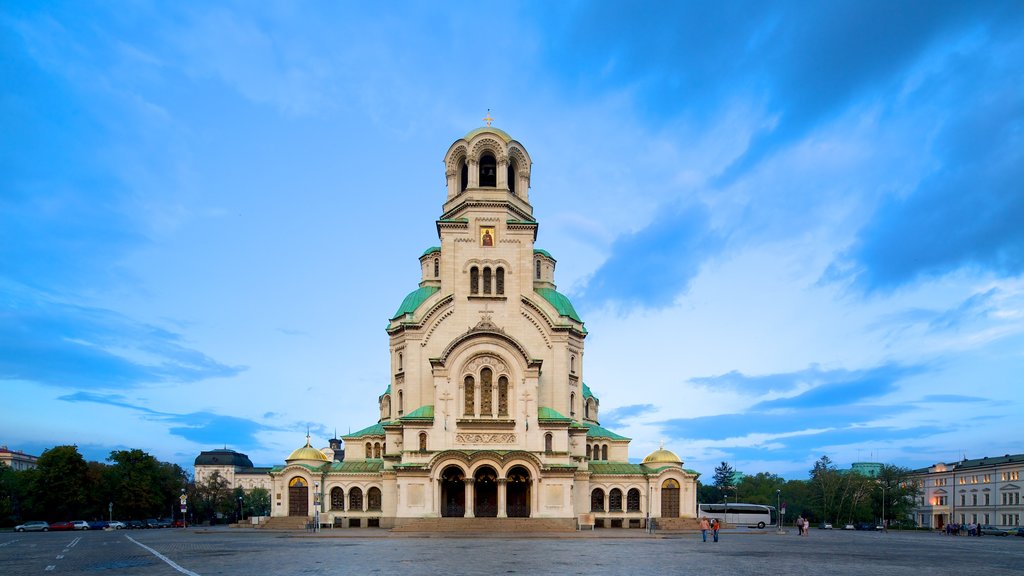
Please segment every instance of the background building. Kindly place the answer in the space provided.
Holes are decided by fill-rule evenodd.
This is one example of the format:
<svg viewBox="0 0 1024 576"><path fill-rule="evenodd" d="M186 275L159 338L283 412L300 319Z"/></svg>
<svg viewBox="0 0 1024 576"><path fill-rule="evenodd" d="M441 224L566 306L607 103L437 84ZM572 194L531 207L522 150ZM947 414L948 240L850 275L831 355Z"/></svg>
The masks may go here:
<svg viewBox="0 0 1024 576"><path fill-rule="evenodd" d="M4 463L12 469L16 471L31 469L36 468L38 457L15 450L11 450L5 445L0 446L0 463Z"/></svg>
<svg viewBox="0 0 1024 576"><path fill-rule="evenodd" d="M226 448L201 452L194 462L195 470L195 484L207 484L215 472L227 481L229 489L240 488L247 491L257 488L263 488L269 491L271 487L269 472L270 467L255 467L247 455Z"/></svg>
<svg viewBox="0 0 1024 576"><path fill-rule="evenodd" d="M989 457L977 459L966 459L952 463L938 463L933 466L914 471L914 478L921 487L913 513L918 526L940 529L948 523L976 523L989 524L1005 528L1021 526L1021 518L1024 512L1021 502L1021 474L1024 469L1024 454L1007 455L1000 457Z"/></svg>

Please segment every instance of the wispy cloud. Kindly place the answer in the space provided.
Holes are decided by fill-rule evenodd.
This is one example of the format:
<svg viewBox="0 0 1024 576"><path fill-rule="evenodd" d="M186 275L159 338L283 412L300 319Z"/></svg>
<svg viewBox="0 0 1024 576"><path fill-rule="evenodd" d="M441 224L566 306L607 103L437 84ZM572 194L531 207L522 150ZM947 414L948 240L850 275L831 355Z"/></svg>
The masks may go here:
<svg viewBox="0 0 1024 576"><path fill-rule="evenodd" d="M133 388L150 384L193 382L216 377L231 377L243 371L245 367L225 365L186 345L179 334L151 325L138 322L111 310L65 303L47 294L11 283L3 283L7 296L0 302L0 380L27 380L54 386L82 389L116 389Z"/></svg>

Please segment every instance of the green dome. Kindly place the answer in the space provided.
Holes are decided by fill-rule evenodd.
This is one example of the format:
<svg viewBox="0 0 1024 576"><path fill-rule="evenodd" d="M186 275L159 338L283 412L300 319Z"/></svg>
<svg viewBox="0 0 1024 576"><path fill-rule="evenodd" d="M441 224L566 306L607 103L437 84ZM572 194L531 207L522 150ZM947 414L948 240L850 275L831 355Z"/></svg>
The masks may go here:
<svg viewBox="0 0 1024 576"><path fill-rule="evenodd" d="M486 132L492 133L500 137L506 144L514 140L511 136L502 130L494 127L488 127L484 126L473 130L467 133L464 137L465 140L470 140L479 134Z"/></svg>

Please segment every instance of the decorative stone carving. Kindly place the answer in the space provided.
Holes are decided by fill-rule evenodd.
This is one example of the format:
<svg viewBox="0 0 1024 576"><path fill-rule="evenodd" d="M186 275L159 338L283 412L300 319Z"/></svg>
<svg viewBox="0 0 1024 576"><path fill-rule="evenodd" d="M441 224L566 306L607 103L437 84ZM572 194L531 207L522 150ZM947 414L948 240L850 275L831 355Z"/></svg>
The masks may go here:
<svg viewBox="0 0 1024 576"><path fill-rule="evenodd" d="M507 366L500 358L485 354L474 357L466 366L465 371L473 373L477 373L482 366L488 366L498 373L507 373Z"/></svg>
<svg viewBox="0 0 1024 576"><path fill-rule="evenodd" d="M458 433L456 436L456 442L464 444L512 444L516 442L516 434L512 433Z"/></svg>

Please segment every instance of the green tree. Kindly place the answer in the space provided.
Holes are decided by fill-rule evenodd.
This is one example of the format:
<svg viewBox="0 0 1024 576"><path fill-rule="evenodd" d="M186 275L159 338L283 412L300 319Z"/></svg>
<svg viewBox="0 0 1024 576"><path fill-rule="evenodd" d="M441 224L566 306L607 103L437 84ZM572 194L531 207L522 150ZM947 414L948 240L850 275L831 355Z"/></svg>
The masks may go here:
<svg viewBox="0 0 1024 576"><path fill-rule="evenodd" d="M781 490L782 486L785 484L785 480L779 476L774 474L761 472L751 476L746 476L740 481L737 492L742 493L744 502L769 505L774 506L777 504L777 490Z"/></svg>
<svg viewBox="0 0 1024 576"><path fill-rule="evenodd" d="M160 462L154 457L139 449L111 451L108 461L113 462L108 479L112 490L112 500L120 518L139 519L154 516L162 516L161 511L166 510L163 506L165 499L160 486L161 475L160 470Z"/></svg>
<svg viewBox="0 0 1024 576"><path fill-rule="evenodd" d="M244 504L246 516L258 516L269 515L271 502L270 492L264 488L255 488L244 495Z"/></svg>
<svg viewBox="0 0 1024 576"><path fill-rule="evenodd" d="M0 463L0 526L10 526L15 524L20 519L18 507L20 498L19 489L19 479L18 474L5 463Z"/></svg>
<svg viewBox="0 0 1024 576"><path fill-rule="evenodd" d="M189 490L189 501L192 511L194 522L213 521L218 517L218 513L222 514L226 508L230 514L230 502L231 492L228 487L228 481L215 471L205 482L193 484Z"/></svg>
<svg viewBox="0 0 1024 576"><path fill-rule="evenodd" d="M728 463L723 461L720 465L715 468L713 479L714 485L720 490L724 490L732 487L735 470Z"/></svg>
<svg viewBox="0 0 1024 576"><path fill-rule="evenodd" d="M838 521L837 515L839 511L836 504L842 479L836 467L827 455L823 455L814 465L810 473L810 485L812 497L813 510L818 518L832 521L834 523Z"/></svg>
<svg viewBox="0 0 1024 576"><path fill-rule="evenodd" d="M910 516L914 507L914 499L919 491L919 487L916 481L912 479L912 474L909 469L894 465L883 465L879 471L876 481L878 485L877 496L873 503L873 511L876 517L881 518L887 527L894 519L903 523Z"/></svg>
<svg viewBox="0 0 1024 576"><path fill-rule="evenodd" d="M70 520L84 512L87 496L92 487L88 485L88 465L75 445L64 445L45 450L38 459L34 477L28 491L35 513L51 520Z"/></svg>

